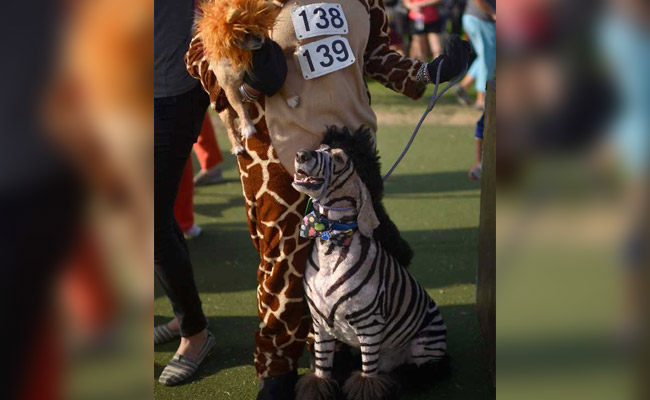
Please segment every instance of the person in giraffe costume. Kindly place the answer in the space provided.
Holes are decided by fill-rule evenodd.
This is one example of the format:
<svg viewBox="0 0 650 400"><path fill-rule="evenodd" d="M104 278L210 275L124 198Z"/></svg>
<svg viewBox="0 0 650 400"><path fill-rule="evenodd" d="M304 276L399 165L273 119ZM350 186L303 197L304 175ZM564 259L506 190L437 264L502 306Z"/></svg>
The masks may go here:
<svg viewBox="0 0 650 400"><path fill-rule="evenodd" d="M258 133L243 141L245 152L237 157L251 239L260 256L257 296L260 326L255 335L254 364L261 383L257 399L292 399L298 360L303 352L311 321L304 297L302 280L311 242L299 236L299 226L308 199L292 187L294 171L293 161L298 150L318 148L328 126L345 126L355 130L363 125L377 133L377 119L370 106L370 96L364 80L365 75L391 89L414 99L420 98L436 73L440 61L445 59L441 69L441 81L447 81L463 71L467 64L471 50L470 44L453 35L447 43L445 53L429 63L407 58L391 50L387 31L388 23L382 0L331 1L326 3L321 0L276 0L277 13L276 24L264 46L254 52L252 73L246 75L240 92L244 100L250 103L250 113ZM185 59L190 75L200 80L215 109L219 112L229 105L204 54L200 35L194 35ZM299 96L299 105L292 109L281 95L273 95L284 85Z"/></svg>

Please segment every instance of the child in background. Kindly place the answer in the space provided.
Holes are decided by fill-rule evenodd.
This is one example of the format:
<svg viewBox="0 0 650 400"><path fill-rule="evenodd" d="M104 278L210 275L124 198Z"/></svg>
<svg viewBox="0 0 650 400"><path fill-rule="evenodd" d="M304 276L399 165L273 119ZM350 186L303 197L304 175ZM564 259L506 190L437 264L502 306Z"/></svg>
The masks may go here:
<svg viewBox="0 0 650 400"><path fill-rule="evenodd" d="M430 49L433 59L443 53L443 35L446 25L446 12L443 12L445 5L445 0L404 0L404 4L409 10L409 26L412 37L410 49L410 57L423 60L427 58L428 49Z"/></svg>
<svg viewBox="0 0 650 400"><path fill-rule="evenodd" d="M456 89L456 93L461 103L468 106L470 102L467 93L469 86L474 82L477 95L474 107L483 111L485 104L485 92L487 80L492 78L496 71L496 0L468 0L463 17L463 27L469 38L475 53L476 57L467 74Z"/></svg>

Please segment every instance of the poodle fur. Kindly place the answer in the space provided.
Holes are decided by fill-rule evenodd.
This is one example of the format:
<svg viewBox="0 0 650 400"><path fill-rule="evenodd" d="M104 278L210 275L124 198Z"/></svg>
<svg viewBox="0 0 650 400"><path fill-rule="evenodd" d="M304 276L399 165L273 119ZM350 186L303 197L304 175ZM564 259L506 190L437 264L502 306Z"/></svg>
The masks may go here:
<svg viewBox="0 0 650 400"><path fill-rule="evenodd" d="M398 229L387 214L382 201L384 192L384 187L378 153L375 148L375 140L370 130L363 126L352 133L346 128L329 127L322 143L334 148L341 148L352 160L357 173L368 189L373 200L373 207L380 223L374 232L373 236L382 246L390 254L405 268L410 264L413 254L408 242L402 238Z"/></svg>
<svg viewBox="0 0 650 400"><path fill-rule="evenodd" d="M373 376L365 376L358 371L353 373L343 386L343 392L347 400L393 400L399 398L399 382L389 375L381 374Z"/></svg>
<svg viewBox="0 0 650 400"><path fill-rule="evenodd" d="M318 377L313 372L309 372L301 377L296 386L296 400L336 400L343 399L341 390L337 382L333 379L329 379Z"/></svg>

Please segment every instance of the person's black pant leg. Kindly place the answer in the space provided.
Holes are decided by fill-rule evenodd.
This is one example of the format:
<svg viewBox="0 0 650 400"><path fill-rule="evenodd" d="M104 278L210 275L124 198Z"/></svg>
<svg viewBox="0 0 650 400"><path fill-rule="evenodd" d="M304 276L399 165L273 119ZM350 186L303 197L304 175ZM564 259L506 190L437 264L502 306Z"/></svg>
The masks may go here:
<svg viewBox="0 0 650 400"><path fill-rule="evenodd" d="M190 256L184 237L174 217L174 206L181 177L188 157L199 133L209 100L199 84L193 91L177 96L155 99L154 178L155 190L155 233L154 254L155 272L172 304L175 314L179 320L182 337L192 336L203 330L207 325L194 279Z"/></svg>

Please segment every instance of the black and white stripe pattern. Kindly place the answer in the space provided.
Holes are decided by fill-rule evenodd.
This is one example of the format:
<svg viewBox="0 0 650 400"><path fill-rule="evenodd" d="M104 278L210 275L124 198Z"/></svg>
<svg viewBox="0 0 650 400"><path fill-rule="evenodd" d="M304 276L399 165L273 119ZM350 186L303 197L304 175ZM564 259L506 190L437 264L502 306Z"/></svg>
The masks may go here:
<svg viewBox="0 0 650 400"><path fill-rule="evenodd" d="M167 324L162 324L154 327L154 344L156 345L168 342L179 337L180 337L180 330L173 330L169 328Z"/></svg>
<svg viewBox="0 0 650 400"><path fill-rule="evenodd" d="M167 386L174 386L186 382L191 376L195 374L201 364L214 348L216 344L216 341L212 333L208 331L208 337L196 360L195 361L191 360L180 354L176 353L162 372L159 378L160 383Z"/></svg>
<svg viewBox="0 0 650 400"><path fill-rule="evenodd" d="M335 339L361 349L363 374L369 375L389 371L404 363L413 363L417 365L440 360L446 353L446 327L436 304L416 280L373 240L356 233L349 250L316 245L307 265L305 276L305 289L314 324L315 336L315 366L317 375L328 376L332 368Z"/></svg>
<svg viewBox="0 0 650 400"><path fill-rule="evenodd" d="M372 376L380 372L387 372L402 364L409 363L419 365L440 360L446 353L446 328L439 310L435 303L422 287L378 241L357 231L353 235L350 247L337 246L318 239L308 260L304 278L305 293L312 315L315 337L315 371L317 376L329 378L332 370L335 340L339 340L360 349L362 357L362 373L367 376ZM313 152L314 163L308 175L318 177L326 176L324 191L313 201L321 214L329 214L328 218L338 220L362 220L358 210L362 207L361 196L356 188L363 184L359 179L350 158L336 162L330 162L333 156L329 149Z"/></svg>
<svg viewBox="0 0 650 400"><path fill-rule="evenodd" d="M326 209L334 206L343 204L356 206L356 201L353 197L347 196L336 197L335 193L348 183L350 179L354 174L354 170L351 159L347 159L346 163L341 167L335 164L331 166L329 161L325 160L331 156L323 151L316 151L316 172L311 174L315 176L326 176L325 168L330 167L331 171L330 178L324 192L318 197L327 200L323 205Z"/></svg>

